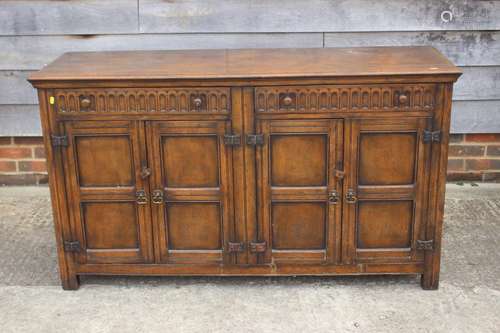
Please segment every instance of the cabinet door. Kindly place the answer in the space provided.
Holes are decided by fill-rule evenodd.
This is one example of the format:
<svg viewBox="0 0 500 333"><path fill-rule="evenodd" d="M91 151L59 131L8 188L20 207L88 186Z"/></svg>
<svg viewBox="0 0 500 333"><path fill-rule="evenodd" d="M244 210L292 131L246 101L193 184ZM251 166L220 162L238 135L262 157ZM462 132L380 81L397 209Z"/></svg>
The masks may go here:
<svg viewBox="0 0 500 333"><path fill-rule="evenodd" d="M141 161L145 160L145 150L140 139L140 123L131 121L110 121L104 122L88 121L66 122L65 128L68 139L68 149L63 149L67 187L67 194L72 224L72 234L80 241L80 251L77 255L80 263L143 263L152 261L150 209L147 201L148 195L148 184L144 182L140 175Z"/></svg>
<svg viewBox="0 0 500 333"><path fill-rule="evenodd" d="M431 126L428 118L399 119L390 119L352 120L346 128L346 181L344 185L343 259L345 263L369 261L398 261L403 262L422 260L422 255L416 251L416 242L423 233L423 221L427 198L428 176L430 145L423 142L423 131Z"/></svg>
<svg viewBox="0 0 500 333"><path fill-rule="evenodd" d="M222 262L229 263L234 260L233 256L224 250L233 236L232 185L232 171L230 155L231 149L224 144L224 134L230 132L229 123L224 121L155 121L147 124L148 141L150 164L153 168L152 181L152 208L157 256L161 262L176 263L211 263Z"/></svg>
<svg viewBox="0 0 500 333"><path fill-rule="evenodd" d="M258 226L256 244L252 249L259 256L258 263L278 262L335 262L339 259L340 239L341 191L341 181L342 159L342 135L343 129L341 120L262 120L257 123L258 131L264 136L264 144L258 148L256 154L257 160Z"/></svg>

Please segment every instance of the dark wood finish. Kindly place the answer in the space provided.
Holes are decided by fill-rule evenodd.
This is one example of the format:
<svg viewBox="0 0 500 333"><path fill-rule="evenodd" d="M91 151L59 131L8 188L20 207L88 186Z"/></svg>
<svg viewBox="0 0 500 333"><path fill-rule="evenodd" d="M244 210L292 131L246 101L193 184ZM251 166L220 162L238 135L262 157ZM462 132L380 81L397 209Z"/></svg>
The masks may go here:
<svg viewBox="0 0 500 333"><path fill-rule="evenodd" d="M148 135L149 163L152 169L151 183L153 190L162 193L163 200L152 204L154 227L156 236L157 260L161 262L196 262L201 263L214 261L230 263L234 259L232 254L222 251L234 237L234 215L232 195L232 162L229 148L224 143L224 134L231 131L230 123L226 121L154 121L147 124L146 131Z"/></svg>
<svg viewBox="0 0 500 333"><path fill-rule="evenodd" d="M259 192L257 198L259 203L258 240L267 242L266 252L262 254L261 262L282 261L280 260L335 262L338 249L335 249L340 231L340 202L329 202L330 195L335 190L340 198L342 190L334 171L342 169L342 120L276 120L258 120L258 133L264 134L264 145L258 148L257 176Z"/></svg>
<svg viewBox="0 0 500 333"><path fill-rule="evenodd" d="M148 205L137 203L137 191L149 193L148 184L141 175L141 155L145 155L145 143L141 142L139 134L140 128L138 122L121 121L102 123L91 121L65 122L65 132L68 137L68 146L62 153L65 164L64 171L68 200L71 206L70 212L71 228L76 240L80 242L81 251L77 254L79 263L105 263L152 262L151 235L151 215Z"/></svg>
<svg viewBox="0 0 500 333"><path fill-rule="evenodd" d="M345 192L352 191L355 195L355 202L350 202L346 196L344 207L344 244L343 261L347 263L366 261L396 260L419 261L423 256L416 249L416 241L424 238L422 226L425 222L424 217L427 208L428 180L430 165L430 144L424 143L423 132L433 124L429 117L403 119L362 119L350 121L350 134L346 149L349 154L349 167L344 188Z"/></svg>
<svg viewBox="0 0 500 333"><path fill-rule="evenodd" d="M48 164L61 278L64 289L77 289L79 274L223 275L422 274L422 288L435 290L438 286L447 148L453 83L461 72L437 51L427 47L400 47L396 48L177 51L69 53L29 78L38 91Z"/></svg>
<svg viewBox="0 0 500 333"><path fill-rule="evenodd" d="M161 79L254 78L300 77L365 76L424 74L450 74L455 76L461 72L438 51L431 47L420 47L376 47L308 49L304 48L294 49L251 49L229 50L201 50L149 51L87 52L67 53L39 72L30 77L31 81L56 80L110 80Z"/></svg>

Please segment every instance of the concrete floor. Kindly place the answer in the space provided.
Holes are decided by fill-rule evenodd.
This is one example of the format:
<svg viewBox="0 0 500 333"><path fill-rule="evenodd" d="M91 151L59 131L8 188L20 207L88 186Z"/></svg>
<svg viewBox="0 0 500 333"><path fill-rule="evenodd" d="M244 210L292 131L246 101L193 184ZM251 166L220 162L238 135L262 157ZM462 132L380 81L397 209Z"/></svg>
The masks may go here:
<svg viewBox="0 0 500 333"><path fill-rule="evenodd" d="M83 279L81 289L75 292L64 291L59 287L48 189L41 187L12 187L0 188L0 332L48 332L239 332L482 332L500 332L500 197L500 185L481 184L477 187L449 185L447 191L445 230L441 285L438 291L422 291L415 276L340 277L328 278L301 277L295 278L194 278L88 277Z"/></svg>

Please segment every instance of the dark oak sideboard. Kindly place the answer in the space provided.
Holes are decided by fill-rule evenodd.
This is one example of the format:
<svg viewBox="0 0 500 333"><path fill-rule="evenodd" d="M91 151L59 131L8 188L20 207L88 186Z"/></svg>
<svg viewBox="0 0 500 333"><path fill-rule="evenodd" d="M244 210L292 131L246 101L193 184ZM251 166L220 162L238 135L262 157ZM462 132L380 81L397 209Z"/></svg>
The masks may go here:
<svg viewBox="0 0 500 333"><path fill-rule="evenodd" d="M453 83L462 73L435 49L428 47L364 48L99 52L67 53L28 79L37 88L47 157L61 280L65 289L78 289L80 274L130 275L296 275L421 274L423 289L438 288L448 140Z"/></svg>

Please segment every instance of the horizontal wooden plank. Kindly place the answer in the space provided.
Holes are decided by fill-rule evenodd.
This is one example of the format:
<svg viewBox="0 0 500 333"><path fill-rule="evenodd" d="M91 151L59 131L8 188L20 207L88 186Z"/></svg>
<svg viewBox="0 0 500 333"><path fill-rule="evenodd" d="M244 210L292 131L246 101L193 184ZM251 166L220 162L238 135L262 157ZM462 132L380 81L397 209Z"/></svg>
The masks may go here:
<svg viewBox="0 0 500 333"><path fill-rule="evenodd" d="M500 67L462 67L463 75L458 80L454 86L453 100L475 100L496 99L500 99Z"/></svg>
<svg viewBox="0 0 500 333"><path fill-rule="evenodd" d="M0 105L0 136L38 136L42 133L38 107L38 105Z"/></svg>
<svg viewBox="0 0 500 333"><path fill-rule="evenodd" d="M171 33L216 32L296 32L381 31L462 30L498 30L500 26L500 2L496 1L430 0L415 1L411 0L387 1L363 0L340 1L322 0L303 1L299 0L285 1L276 0L258 1L236 0L221 2L217 0L180 0L176 1L154 0L143 0L139 2L140 32Z"/></svg>
<svg viewBox="0 0 500 333"><path fill-rule="evenodd" d="M451 128L451 133L500 133L500 100L486 100L484 101L454 101L452 105Z"/></svg>
<svg viewBox="0 0 500 333"><path fill-rule="evenodd" d="M0 4L0 35L18 35L71 34L91 34L114 33L133 33L138 31L137 0L98 0L60 1L42 0L32 1L2 0Z"/></svg>
<svg viewBox="0 0 500 333"><path fill-rule="evenodd" d="M35 89L31 85L27 80L27 78L32 71L0 71L0 104L34 104L38 103Z"/></svg>
<svg viewBox="0 0 500 333"><path fill-rule="evenodd" d="M452 133L500 133L500 100L488 100L484 101L454 101L452 107L452 122L451 129ZM41 131L38 108L38 105L0 105L0 136L34 136L41 135Z"/></svg>
<svg viewBox="0 0 500 333"><path fill-rule="evenodd" d="M455 85L453 99L456 100L477 100L500 99L500 66L496 67L461 67L464 73L459 79ZM36 92L26 79L32 71L0 71L0 104L37 104L37 99Z"/></svg>
<svg viewBox="0 0 500 333"><path fill-rule="evenodd" d="M163 35L159 34L115 35L91 35L86 37L73 35L63 36L22 36L0 37L0 70L29 70L38 69L52 61L63 53L73 51L110 51L133 50L180 49L267 48L273 47L278 48L323 47L323 33L277 33L275 34L175 34Z"/></svg>
<svg viewBox="0 0 500 333"><path fill-rule="evenodd" d="M346 47L369 46L401 46L430 45L435 47L439 50L458 66L483 66L500 65L500 31L424 31L420 32L366 32L344 33L325 33L325 47Z"/></svg>
<svg viewBox="0 0 500 333"><path fill-rule="evenodd" d="M63 53L71 51L108 51L131 50L184 49L230 48L309 47L322 47L322 33L301 33L237 34L164 34L108 35L90 35L85 37L76 35L60 36L16 36L0 37L0 70L28 70L38 69L47 64ZM457 31L437 32L389 32L327 33L324 38L326 47L386 46L431 45L437 48L453 61L456 65L465 66L479 66L500 65L500 31Z"/></svg>

